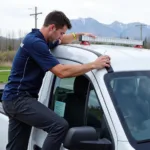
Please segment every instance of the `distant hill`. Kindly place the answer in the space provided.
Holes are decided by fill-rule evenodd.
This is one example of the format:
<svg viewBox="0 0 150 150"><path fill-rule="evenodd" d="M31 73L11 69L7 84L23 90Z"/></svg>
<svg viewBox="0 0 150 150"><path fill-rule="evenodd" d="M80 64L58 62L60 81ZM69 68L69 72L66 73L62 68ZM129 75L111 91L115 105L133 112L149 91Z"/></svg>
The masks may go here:
<svg viewBox="0 0 150 150"><path fill-rule="evenodd" d="M77 19L71 20L71 21L73 28L69 31L67 32L90 32L96 35L101 36L117 37L118 35L116 31L115 31L111 28L110 27L98 22L97 20L90 18L79 18L81 19Z"/></svg>
<svg viewBox="0 0 150 150"><path fill-rule="evenodd" d="M126 24L122 23L123 22L114 21L113 23L109 24L105 24L100 22L95 19L91 18L77 18L79 19L75 19L71 20L72 26L73 26L72 29L67 31L67 33L76 32L89 32L94 34L98 36L109 37L127 38L132 39L140 39L141 35L140 28L139 26L135 26L143 23L138 22L134 22ZM17 39L13 39L12 36L5 38L7 37L4 37L0 36L0 50L16 50L20 44L24 36L23 37L20 30L20 37ZM149 49L150 47L150 25L143 24L145 25L144 27L143 25L142 36L144 41L146 37L146 42L144 43L149 43ZM11 36L11 33L10 34Z"/></svg>
<svg viewBox="0 0 150 150"><path fill-rule="evenodd" d="M140 39L141 36L140 27L135 25L139 25L143 23L138 22L134 22L132 23L126 24L116 21L115 21L111 24L105 24L101 23L96 20L92 18L78 18L80 19L75 19L71 20L72 26L73 26L71 30L68 31L68 33L75 32L90 32L94 34L99 36L112 37L120 37L125 38ZM143 24L147 26L143 26L142 34L143 40L150 35L150 26L145 24Z"/></svg>
<svg viewBox="0 0 150 150"><path fill-rule="evenodd" d="M116 22L111 23L113 24L107 25L108 26L117 32L120 36L121 37L128 37L134 39L140 39L141 37L141 33L140 26L138 25L142 24L144 25L142 29L142 34L143 40L150 35L150 26L139 22L130 23L128 24L124 24L120 22L114 21Z"/></svg>

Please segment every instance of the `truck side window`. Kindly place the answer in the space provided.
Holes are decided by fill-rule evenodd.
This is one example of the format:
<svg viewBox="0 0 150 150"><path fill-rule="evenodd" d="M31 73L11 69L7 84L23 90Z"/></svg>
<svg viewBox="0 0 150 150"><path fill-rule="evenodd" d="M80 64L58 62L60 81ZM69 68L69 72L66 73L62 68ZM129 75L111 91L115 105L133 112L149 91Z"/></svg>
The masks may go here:
<svg viewBox="0 0 150 150"><path fill-rule="evenodd" d="M68 94L74 93L73 92L73 87L74 79L76 78L72 77L74 78L67 78L61 79L58 77L56 77L56 79L53 92L51 107L54 111L54 112L58 114L59 116L64 117L65 110L66 104L65 100Z"/></svg>
<svg viewBox="0 0 150 150"><path fill-rule="evenodd" d="M67 93L72 93L73 91L73 87L74 79L76 78L67 78L61 79L57 77L56 80L54 90L54 96L55 100L62 101L63 101L63 100L65 97Z"/></svg>
<svg viewBox="0 0 150 150"><path fill-rule="evenodd" d="M104 114L98 98L94 89L93 90L93 86L92 88L89 92L88 106L87 111L87 125L90 126L94 127L96 130L98 134L99 138L106 138L110 139L110 137L107 126L106 127L106 122L104 118Z"/></svg>
<svg viewBox="0 0 150 150"><path fill-rule="evenodd" d="M55 83L53 94L53 108L54 112L65 119L68 123L70 128L73 127L84 126L86 125L94 127L97 131L98 134L100 138L104 137L107 138L107 128L105 123L103 111L98 98L95 91L90 82L85 76L77 76L79 77L61 79L57 77Z"/></svg>
<svg viewBox="0 0 150 150"><path fill-rule="evenodd" d="M52 102L53 100L53 107L52 107L55 113L67 120L67 123L68 121L70 127L74 127L81 126L85 125L85 115L86 101L88 88L89 84L89 80L84 76L77 76L79 77L72 78L68 78L62 79L56 78L56 80L54 88Z"/></svg>
<svg viewBox="0 0 150 150"><path fill-rule="evenodd" d="M100 128L101 124L102 116L103 118L103 113L100 103L99 104L97 96L94 90L90 90L89 95L88 105L87 114L87 125L92 126L96 128Z"/></svg>

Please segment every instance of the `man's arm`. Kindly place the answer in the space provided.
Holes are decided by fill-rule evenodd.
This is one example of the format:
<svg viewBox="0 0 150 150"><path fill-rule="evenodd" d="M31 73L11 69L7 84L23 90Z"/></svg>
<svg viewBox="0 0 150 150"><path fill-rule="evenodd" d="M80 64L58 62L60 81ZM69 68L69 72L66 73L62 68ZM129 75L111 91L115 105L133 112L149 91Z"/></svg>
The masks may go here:
<svg viewBox="0 0 150 150"><path fill-rule="evenodd" d="M79 37L82 35L84 35L95 38L95 36L93 34L89 33L71 33L69 34L64 34L61 40L61 44L69 44L73 42L74 41L79 40Z"/></svg>
<svg viewBox="0 0 150 150"><path fill-rule="evenodd" d="M57 76L61 78L73 77L78 76L84 74L89 71L93 70L94 69L101 69L105 67L109 67L110 65L110 60L109 56L101 56L98 58L93 62L86 64L70 65L65 65L59 64L54 67L51 69L49 70Z"/></svg>

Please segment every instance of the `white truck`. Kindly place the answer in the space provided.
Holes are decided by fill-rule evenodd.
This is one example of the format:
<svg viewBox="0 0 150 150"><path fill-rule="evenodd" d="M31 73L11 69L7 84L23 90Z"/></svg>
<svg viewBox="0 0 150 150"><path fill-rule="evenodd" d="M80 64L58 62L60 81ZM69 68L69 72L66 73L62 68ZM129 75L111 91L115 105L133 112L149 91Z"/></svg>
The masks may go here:
<svg viewBox="0 0 150 150"><path fill-rule="evenodd" d="M145 49L139 48L120 46L115 46L118 44L141 45L141 41L101 38L92 39L84 37L81 37L82 44L70 44L57 46L52 52L62 64L81 64L91 62L101 55L109 55L111 58L111 66L109 69L95 70L89 72L81 76L70 78L59 78L50 72L47 72L43 80L43 83L39 93L39 101L43 104L68 121L70 127L60 149L63 150L67 149L70 150L150 150L150 64L150 51ZM28 150L40 150L47 134L45 131L33 127L32 130L29 143ZM4 150L7 143L8 119L3 110L0 103L0 150ZM116 45L98 44L91 44L94 42L113 43ZM90 44L88 44L89 40Z"/></svg>

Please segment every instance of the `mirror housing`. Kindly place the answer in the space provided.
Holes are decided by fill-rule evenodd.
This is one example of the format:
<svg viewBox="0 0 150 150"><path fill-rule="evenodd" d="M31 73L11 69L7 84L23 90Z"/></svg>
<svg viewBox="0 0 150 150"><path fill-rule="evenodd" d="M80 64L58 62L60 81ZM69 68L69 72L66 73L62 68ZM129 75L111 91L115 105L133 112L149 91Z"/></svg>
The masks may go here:
<svg viewBox="0 0 150 150"><path fill-rule="evenodd" d="M64 141L64 145L63 143L64 148L66 148L70 150L112 150L112 145L110 141L106 139L101 139L99 140L95 129L93 127L89 127L85 126L83 127L76 127L70 128L68 132Z"/></svg>

